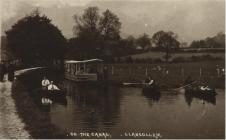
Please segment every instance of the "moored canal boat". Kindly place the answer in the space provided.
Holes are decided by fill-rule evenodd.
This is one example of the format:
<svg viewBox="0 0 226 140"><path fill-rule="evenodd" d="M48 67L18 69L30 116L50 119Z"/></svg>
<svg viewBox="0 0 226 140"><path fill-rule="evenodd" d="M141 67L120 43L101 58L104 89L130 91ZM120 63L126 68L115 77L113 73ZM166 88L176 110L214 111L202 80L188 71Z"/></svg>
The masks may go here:
<svg viewBox="0 0 226 140"><path fill-rule="evenodd" d="M73 81L85 83L88 82L96 82L100 80L102 75L103 75L102 67L99 65L97 65L103 62L103 60L99 59L90 59L88 60L79 61L73 60L69 60L65 61L65 78L69 80L73 80Z"/></svg>

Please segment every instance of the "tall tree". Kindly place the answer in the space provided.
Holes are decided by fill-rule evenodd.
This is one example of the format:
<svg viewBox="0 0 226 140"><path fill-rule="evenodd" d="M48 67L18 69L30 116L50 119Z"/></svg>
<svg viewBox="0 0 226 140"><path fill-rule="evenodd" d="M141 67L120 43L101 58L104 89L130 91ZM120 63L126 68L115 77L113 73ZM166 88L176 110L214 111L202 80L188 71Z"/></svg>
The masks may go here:
<svg viewBox="0 0 226 140"><path fill-rule="evenodd" d="M156 32L153 36L152 39L155 44L155 46L160 48L160 49L165 51L166 53L165 57L164 55L166 62L168 62L168 60L170 57L170 55L169 54L172 49L176 49L179 48L180 43L179 42L178 40L177 42L177 35L174 33L170 31L169 32L159 31L160 32Z"/></svg>
<svg viewBox="0 0 226 140"><path fill-rule="evenodd" d="M103 15L100 19L100 30L102 34L103 35L105 40L116 40L120 39L120 35L121 21L120 23L118 16L113 13L109 10L107 9L104 13L103 11Z"/></svg>
<svg viewBox="0 0 226 140"><path fill-rule="evenodd" d="M99 30L100 30L103 41L102 48L101 47L103 58L108 61L108 60L112 60L114 56L116 56L118 55L117 51L118 53L119 47L118 49L120 39L120 35L121 21L120 23L118 16L113 13L109 10L107 8L107 10L103 12L101 18L100 17L99 28L100 26Z"/></svg>
<svg viewBox="0 0 226 140"><path fill-rule="evenodd" d="M44 15L40 17L40 13L36 10L36 11L32 13L32 14L21 19L16 23L12 26L12 28L7 31L6 32L8 44L7 44L11 49L16 56L20 58L25 64L50 64L52 63L54 59L61 59L63 58L66 41L66 40L59 29L51 23L51 20Z"/></svg>
<svg viewBox="0 0 226 140"><path fill-rule="evenodd" d="M96 7L88 7L84 12L82 16L79 16L75 15L74 17L76 25L74 27L74 33L78 39L77 42L79 45L80 50L83 54L82 58L80 59L94 58L94 57L98 58L102 58L106 57L104 55L112 56L115 52L115 48L112 46L118 46L118 44L120 40L120 32L121 24L118 17L113 13L109 10L104 11L102 16L99 15L99 9Z"/></svg>
<svg viewBox="0 0 226 140"><path fill-rule="evenodd" d="M98 55L98 51L101 45L101 38L99 28L99 19L100 21L99 9L96 7L88 7L88 8L84 10L84 12L82 16L74 15L75 22L76 24L74 27L74 33L77 38L78 38L78 42L79 48L81 52L81 59L86 59L99 56Z"/></svg>

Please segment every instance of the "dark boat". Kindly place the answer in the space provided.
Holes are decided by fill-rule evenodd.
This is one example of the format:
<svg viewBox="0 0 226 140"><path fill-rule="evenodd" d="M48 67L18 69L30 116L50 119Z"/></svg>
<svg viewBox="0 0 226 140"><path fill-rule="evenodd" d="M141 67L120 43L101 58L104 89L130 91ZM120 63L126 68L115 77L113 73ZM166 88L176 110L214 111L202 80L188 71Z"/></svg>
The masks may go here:
<svg viewBox="0 0 226 140"><path fill-rule="evenodd" d="M215 104L216 102L216 97L215 97L217 94L215 90L215 89L202 90L199 86L187 86L185 89L185 97L186 99L190 99L192 102L192 98L196 98L200 99L204 101L206 101L210 103Z"/></svg>
<svg viewBox="0 0 226 140"><path fill-rule="evenodd" d="M217 94L215 90L216 89L209 89L211 88L205 89L201 89L201 87L197 86L188 86L186 87L185 88L185 93L190 94L196 96L204 96L202 97L216 96Z"/></svg>
<svg viewBox="0 0 226 140"><path fill-rule="evenodd" d="M49 90L41 88L39 90L38 88L36 94L43 97L46 97L51 98L49 97L54 98L61 98L66 96L66 91L61 89L59 90Z"/></svg>
<svg viewBox="0 0 226 140"><path fill-rule="evenodd" d="M156 85L147 85L149 86L144 86L142 92L145 94L159 94L160 92L160 90L158 86Z"/></svg>
<svg viewBox="0 0 226 140"><path fill-rule="evenodd" d="M144 86L142 91L143 95L147 98L155 101L159 101L159 100L161 96L161 94L158 86L154 85L150 85L148 86Z"/></svg>

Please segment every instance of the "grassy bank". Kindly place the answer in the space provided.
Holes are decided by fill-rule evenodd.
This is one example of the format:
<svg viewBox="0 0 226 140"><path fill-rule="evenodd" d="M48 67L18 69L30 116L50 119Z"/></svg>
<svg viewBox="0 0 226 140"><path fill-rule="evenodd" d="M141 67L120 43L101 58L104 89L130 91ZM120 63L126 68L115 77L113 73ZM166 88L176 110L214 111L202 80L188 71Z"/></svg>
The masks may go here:
<svg viewBox="0 0 226 140"><path fill-rule="evenodd" d="M21 81L18 80L13 83L12 92L12 96L15 101L16 107L17 107L17 111L20 117L25 124L25 129L28 130L32 137L33 138L37 139L38 137L39 139L46 138L68 138L66 132L63 131L51 124L51 119L48 112L44 112L40 110L33 100L33 99L29 94L28 90Z"/></svg>
<svg viewBox="0 0 226 140"><path fill-rule="evenodd" d="M195 52L197 53L191 52L175 52L177 53L172 53L169 55L173 56L169 59L171 60L178 57L182 57L186 59L192 56L199 56L208 55L214 57L226 58L225 57L225 53L223 52L212 53L210 52ZM151 58L155 59L159 58L163 60L164 57L163 57L165 54L165 52L145 52L147 53L138 54L130 56L134 59L138 59Z"/></svg>

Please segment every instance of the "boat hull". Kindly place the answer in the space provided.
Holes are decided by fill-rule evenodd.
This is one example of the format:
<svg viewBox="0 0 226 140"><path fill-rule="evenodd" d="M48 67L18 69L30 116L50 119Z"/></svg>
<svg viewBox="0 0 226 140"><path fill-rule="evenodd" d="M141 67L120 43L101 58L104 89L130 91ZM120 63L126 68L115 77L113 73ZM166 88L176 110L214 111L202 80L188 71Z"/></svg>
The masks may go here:
<svg viewBox="0 0 226 140"><path fill-rule="evenodd" d="M143 92L145 94L159 94L160 92L159 88L156 86L147 86L143 87L142 93Z"/></svg>
<svg viewBox="0 0 226 140"><path fill-rule="evenodd" d="M210 97L218 95L217 94L215 90L215 89L206 90L202 90L198 87L186 87L185 89L185 93L188 94L195 96L206 97Z"/></svg>

